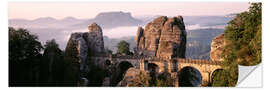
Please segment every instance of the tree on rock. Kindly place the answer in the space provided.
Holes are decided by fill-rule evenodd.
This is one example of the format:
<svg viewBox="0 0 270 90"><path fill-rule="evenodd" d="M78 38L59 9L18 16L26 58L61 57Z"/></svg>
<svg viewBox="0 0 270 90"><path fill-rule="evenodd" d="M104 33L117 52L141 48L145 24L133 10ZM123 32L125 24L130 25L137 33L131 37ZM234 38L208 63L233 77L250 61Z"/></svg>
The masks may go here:
<svg viewBox="0 0 270 90"><path fill-rule="evenodd" d="M225 53L226 54L234 55L236 57L237 61L238 64L246 66L256 65L260 63L261 61L261 40L262 18L261 3L251 3L251 6L249 7L249 11L238 14L229 24L226 28L225 33L225 38L231 42L226 46L229 47L233 53L228 53L228 49Z"/></svg>
<svg viewBox="0 0 270 90"><path fill-rule="evenodd" d="M121 40L117 45L118 51L117 49L117 54L126 55L131 55L134 53L130 52L129 46L130 48L130 44L127 42L123 40Z"/></svg>
<svg viewBox="0 0 270 90"><path fill-rule="evenodd" d="M262 20L262 16L261 7L262 3L251 3L251 6L249 7L249 11L244 12L237 14L237 15L234 19L229 22L227 27L226 28L224 34L225 36L225 40L226 44L221 56L224 60L222 64L223 69L229 74L225 74L224 72L219 72L214 75L215 76L213 80L213 86L234 86L237 84L238 78L238 65L250 66L260 64L261 62L261 38Z"/></svg>

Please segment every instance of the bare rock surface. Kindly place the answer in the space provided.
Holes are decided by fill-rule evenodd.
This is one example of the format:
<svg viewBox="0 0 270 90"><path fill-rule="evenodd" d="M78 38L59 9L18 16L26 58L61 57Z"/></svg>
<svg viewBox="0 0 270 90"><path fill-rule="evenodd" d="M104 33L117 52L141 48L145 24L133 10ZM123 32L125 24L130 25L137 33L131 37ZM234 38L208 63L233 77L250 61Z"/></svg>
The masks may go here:
<svg viewBox="0 0 270 90"><path fill-rule="evenodd" d="M225 47L225 41L224 34L223 34L216 36L212 41L211 46L210 57L212 61L224 61L224 60L221 56L222 53Z"/></svg>
<svg viewBox="0 0 270 90"><path fill-rule="evenodd" d="M146 25L144 30L142 27L140 27L138 28L137 35L135 39L135 41L137 49L137 54L141 55L158 57L163 58L169 58L176 57L185 58L186 32L185 27L182 16L173 17L169 18L165 16L161 16L155 19L151 22Z"/></svg>
<svg viewBox="0 0 270 90"><path fill-rule="evenodd" d="M117 86L126 87L134 86L137 87L142 87L149 86L148 80L150 79L149 74L147 72L139 70L140 69L130 68L126 71L125 77L124 75L123 80L120 81Z"/></svg>
<svg viewBox="0 0 270 90"><path fill-rule="evenodd" d="M73 33L72 33L69 40L66 49L65 56L65 60L70 66L68 67L75 69L73 70L65 71L68 73L73 73L74 76L71 77L76 77L72 80L70 81L75 82L79 82L77 81L83 82L79 85L87 85L88 81L86 77L87 77L89 70L89 66L88 61L91 56L99 55L103 55L104 53L104 43L103 39L102 30L100 26L95 23L93 23L88 27L89 31L90 32L77 33L79 32ZM78 77L81 80L77 80ZM69 79L69 77L66 78Z"/></svg>
<svg viewBox="0 0 270 90"><path fill-rule="evenodd" d="M88 51L92 54L97 54L104 53L104 46L103 35L101 27L95 23L91 24L88 28L89 30L88 35L85 36L87 37L86 40L88 44L89 49L90 47L90 51Z"/></svg>

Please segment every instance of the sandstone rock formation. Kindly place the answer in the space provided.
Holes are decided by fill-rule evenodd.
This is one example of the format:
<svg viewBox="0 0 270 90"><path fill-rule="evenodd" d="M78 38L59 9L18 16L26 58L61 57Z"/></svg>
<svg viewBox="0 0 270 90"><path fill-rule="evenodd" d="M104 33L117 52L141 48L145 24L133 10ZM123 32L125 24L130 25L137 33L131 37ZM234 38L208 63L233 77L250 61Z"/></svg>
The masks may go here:
<svg viewBox="0 0 270 90"><path fill-rule="evenodd" d="M117 86L128 87L133 86L138 87L142 87L149 86L148 80L150 80L149 74L144 71L142 71L138 69L133 68L129 68L126 72L126 73L122 81L119 82Z"/></svg>
<svg viewBox="0 0 270 90"><path fill-rule="evenodd" d="M221 58L221 55L225 47L225 41L224 34L223 34L216 36L212 41L211 46L210 57L212 61L222 61L225 59Z"/></svg>
<svg viewBox="0 0 270 90"><path fill-rule="evenodd" d="M79 59L75 60L80 64L80 71L83 73L87 73L88 71L88 65L87 67L86 63L88 56L88 48L87 43L83 36L88 33L73 33L72 35L71 33L71 37L68 43L67 47L72 47L76 48L77 54L78 55L74 55ZM70 46L73 45L75 46Z"/></svg>
<svg viewBox="0 0 270 90"><path fill-rule="evenodd" d="M73 82L78 82L76 81L84 82L79 85L88 85L86 84L87 82L85 81L88 81L87 78L86 78L89 71L88 65L87 63L90 57L95 55L104 54L104 44L103 39L102 30L95 22L88 27L89 31L90 32L78 33L72 33L66 47L65 57L65 61L69 64L66 66L73 70L69 71L66 72L71 73L73 74L70 74L75 76L70 76L74 78L76 79L70 80ZM77 79L75 77L79 78L79 80ZM65 78L68 79L69 79L69 77Z"/></svg>
<svg viewBox="0 0 270 90"><path fill-rule="evenodd" d="M137 52L139 55L152 56L162 58L169 58L176 57L185 58L186 36L185 26L183 20L182 16L180 16L169 18L165 16L162 16L155 19L151 22L146 25L145 29L144 29L141 27L138 28L137 35L135 39L136 46L137 48Z"/></svg>
<svg viewBox="0 0 270 90"><path fill-rule="evenodd" d="M86 41L87 41L88 45L89 48L90 46L90 51L88 51L92 54L96 55L102 53L104 53L104 46L103 35L101 27L95 23L91 24L88 28L89 30Z"/></svg>

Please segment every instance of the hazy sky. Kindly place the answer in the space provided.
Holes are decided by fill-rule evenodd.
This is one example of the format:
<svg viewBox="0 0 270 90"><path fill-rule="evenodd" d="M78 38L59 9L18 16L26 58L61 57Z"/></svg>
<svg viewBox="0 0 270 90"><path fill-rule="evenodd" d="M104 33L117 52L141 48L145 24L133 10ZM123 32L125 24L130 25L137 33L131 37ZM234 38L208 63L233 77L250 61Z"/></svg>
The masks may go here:
<svg viewBox="0 0 270 90"><path fill-rule="evenodd" d="M9 19L18 18L31 19L35 19L41 17L53 17L59 19L66 18L64 17L72 16L78 18L94 18L98 13L103 12L113 11L117 11L132 12L130 13L134 16L153 15L159 15L174 16L178 15L189 16L196 16L205 15L209 16L220 15L224 15L232 13L237 13L242 12L248 10L249 5L248 2L207 2L172 2L168 3L160 2L155 3L151 2L144 2L140 3L138 2L120 3L114 2L110 3L94 2L77 2L79 3L69 2L64 3L62 2L38 2L34 3L26 2L22 3L16 2L9 2L8 5L8 14Z"/></svg>

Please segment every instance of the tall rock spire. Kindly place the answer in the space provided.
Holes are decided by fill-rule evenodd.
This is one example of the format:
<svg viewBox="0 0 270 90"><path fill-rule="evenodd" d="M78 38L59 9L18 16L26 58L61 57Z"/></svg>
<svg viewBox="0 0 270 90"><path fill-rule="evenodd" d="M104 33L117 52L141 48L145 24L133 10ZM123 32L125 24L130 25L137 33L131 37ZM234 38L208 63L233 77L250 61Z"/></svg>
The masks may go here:
<svg viewBox="0 0 270 90"><path fill-rule="evenodd" d="M158 57L163 58L170 58L174 57L185 58L186 40L186 32L185 27L182 16L180 16L169 18L165 16L162 16L155 19L151 22L146 25L145 28L145 29L139 27L137 33L136 39L135 42L137 46L136 47L138 48L137 53L138 51L141 55Z"/></svg>

